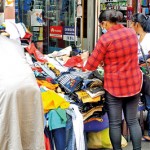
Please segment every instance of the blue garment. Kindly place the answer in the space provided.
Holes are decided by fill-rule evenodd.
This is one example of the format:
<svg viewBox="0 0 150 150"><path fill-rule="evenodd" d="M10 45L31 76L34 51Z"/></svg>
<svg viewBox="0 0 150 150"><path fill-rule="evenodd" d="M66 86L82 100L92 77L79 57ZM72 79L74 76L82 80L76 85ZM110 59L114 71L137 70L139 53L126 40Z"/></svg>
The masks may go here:
<svg viewBox="0 0 150 150"><path fill-rule="evenodd" d="M148 112L147 113L146 124L147 122L148 128L148 136L150 136L150 96L149 95L145 95L146 104L146 108Z"/></svg>
<svg viewBox="0 0 150 150"><path fill-rule="evenodd" d="M150 96L149 95L145 95L146 105L146 109L149 110L150 110Z"/></svg>
<svg viewBox="0 0 150 150"><path fill-rule="evenodd" d="M85 123L84 124L84 131L87 132L98 132L103 130L109 127L109 122L107 113L100 118L102 118L102 122L95 120Z"/></svg>
<svg viewBox="0 0 150 150"><path fill-rule="evenodd" d="M45 136L49 139L50 145L50 149L53 150L54 150L54 146L52 133L49 129L49 128L45 126L44 131Z"/></svg>
<svg viewBox="0 0 150 150"><path fill-rule="evenodd" d="M82 85L81 89L86 89L90 86L87 86L94 80L90 79L84 79Z"/></svg>
<svg viewBox="0 0 150 150"><path fill-rule="evenodd" d="M37 63L43 70L47 75L54 79L56 78L55 73L54 75L53 71L50 70L47 66L37 62Z"/></svg>
<svg viewBox="0 0 150 150"><path fill-rule="evenodd" d="M84 79L87 79L94 73L90 71L86 72L78 71L73 71L69 70L70 72L70 74L77 76L78 76Z"/></svg>
<svg viewBox="0 0 150 150"><path fill-rule="evenodd" d="M141 57L140 55L139 60L140 65L141 63L145 63L145 61L142 55ZM150 55L145 55L145 58L146 60L150 58Z"/></svg>
<svg viewBox="0 0 150 150"><path fill-rule="evenodd" d="M45 116L46 119L48 119L48 126L46 121L45 125L46 124L49 128L45 127L45 129L47 132L49 136L50 141L52 145L50 146L52 146L52 150L54 149L53 142L54 142L56 149L57 150L65 150L66 144L66 122L67 120L66 115L66 111L60 108L54 110L52 110L48 112Z"/></svg>
<svg viewBox="0 0 150 150"><path fill-rule="evenodd" d="M69 150L75 150L75 137L73 129L72 117L69 115L67 115L67 119L66 130L66 149Z"/></svg>
<svg viewBox="0 0 150 150"><path fill-rule="evenodd" d="M58 129L52 130L52 134L53 136L56 149L57 150L65 150L66 144L66 128L60 128Z"/></svg>
<svg viewBox="0 0 150 150"><path fill-rule="evenodd" d="M62 87L63 87L66 92L67 93L71 93L80 89L81 87L81 86L83 79L80 77L73 75L69 73L64 73L59 77L58 76L57 80Z"/></svg>

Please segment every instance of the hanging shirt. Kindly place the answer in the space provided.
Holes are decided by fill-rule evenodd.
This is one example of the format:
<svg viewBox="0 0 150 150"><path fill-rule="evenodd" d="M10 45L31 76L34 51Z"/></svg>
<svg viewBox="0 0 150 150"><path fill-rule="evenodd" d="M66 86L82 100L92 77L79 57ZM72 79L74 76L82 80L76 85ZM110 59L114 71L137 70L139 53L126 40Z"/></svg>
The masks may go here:
<svg viewBox="0 0 150 150"><path fill-rule="evenodd" d="M135 33L132 29L124 27L123 25L119 24L117 24L110 28L107 33L103 34L98 41L94 50L88 60L84 68L84 69L91 70L95 70L102 61L104 62L104 87L108 92L114 96L119 97L123 97L132 96L140 92L142 83L142 76L138 63L138 42L137 37Z"/></svg>

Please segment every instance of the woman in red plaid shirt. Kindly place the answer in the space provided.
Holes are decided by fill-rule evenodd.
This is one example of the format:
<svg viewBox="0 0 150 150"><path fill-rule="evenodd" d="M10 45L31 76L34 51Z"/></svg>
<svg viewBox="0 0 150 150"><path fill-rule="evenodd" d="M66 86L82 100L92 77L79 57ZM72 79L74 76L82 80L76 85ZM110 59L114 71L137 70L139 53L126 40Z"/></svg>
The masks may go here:
<svg viewBox="0 0 150 150"><path fill-rule="evenodd" d="M88 59L84 69L92 71L96 69L103 61L104 65L104 87L106 91L106 105L108 113L109 119L110 137L114 150L121 150L121 135L122 113L123 109L125 119L129 128L134 150L141 150L141 139L142 135L140 126L137 117L138 104L140 97L140 92L142 84L142 74L139 67L138 62L138 42L136 34L133 29L127 28L122 25L117 23L119 21L124 17L121 12L113 10L106 10L102 11L99 17L99 22L103 32L105 33L99 39L91 55Z"/></svg>

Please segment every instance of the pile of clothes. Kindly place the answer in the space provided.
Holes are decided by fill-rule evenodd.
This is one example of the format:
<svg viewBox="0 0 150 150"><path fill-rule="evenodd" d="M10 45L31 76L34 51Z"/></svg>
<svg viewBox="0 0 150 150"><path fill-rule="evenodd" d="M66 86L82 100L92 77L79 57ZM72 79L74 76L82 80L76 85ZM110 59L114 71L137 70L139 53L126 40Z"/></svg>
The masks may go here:
<svg viewBox="0 0 150 150"><path fill-rule="evenodd" d="M100 67L96 70L92 72L83 70L83 66L85 63L89 55L86 51L81 53L75 54L70 46L66 48L59 51L53 52L52 54L44 55L37 50L33 44L26 48L26 58L30 65L34 73L42 95L43 107L45 115L45 138L48 139L47 150L49 146L53 150L55 146L57 150L61 150L67 148L70 150L77 148L76 150L85 149L86 144L85 132L98 131L108 127L108 119L103 107L105 101L104 97L103 80L104 70ZM100 125L105 121L104 125Z"/></svg>

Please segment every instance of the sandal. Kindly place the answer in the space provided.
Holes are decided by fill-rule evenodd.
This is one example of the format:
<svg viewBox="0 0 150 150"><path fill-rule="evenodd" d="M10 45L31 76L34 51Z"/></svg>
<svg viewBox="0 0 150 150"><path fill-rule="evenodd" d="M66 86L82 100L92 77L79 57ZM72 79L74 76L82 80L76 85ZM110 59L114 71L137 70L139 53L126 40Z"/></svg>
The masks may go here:
<svg viewBox="0 0 150 150"><path fill-rule="evenodd" d="M144 139L148 141L150 141L150 136L146 135L148 136L143 136Z"/></svg>

